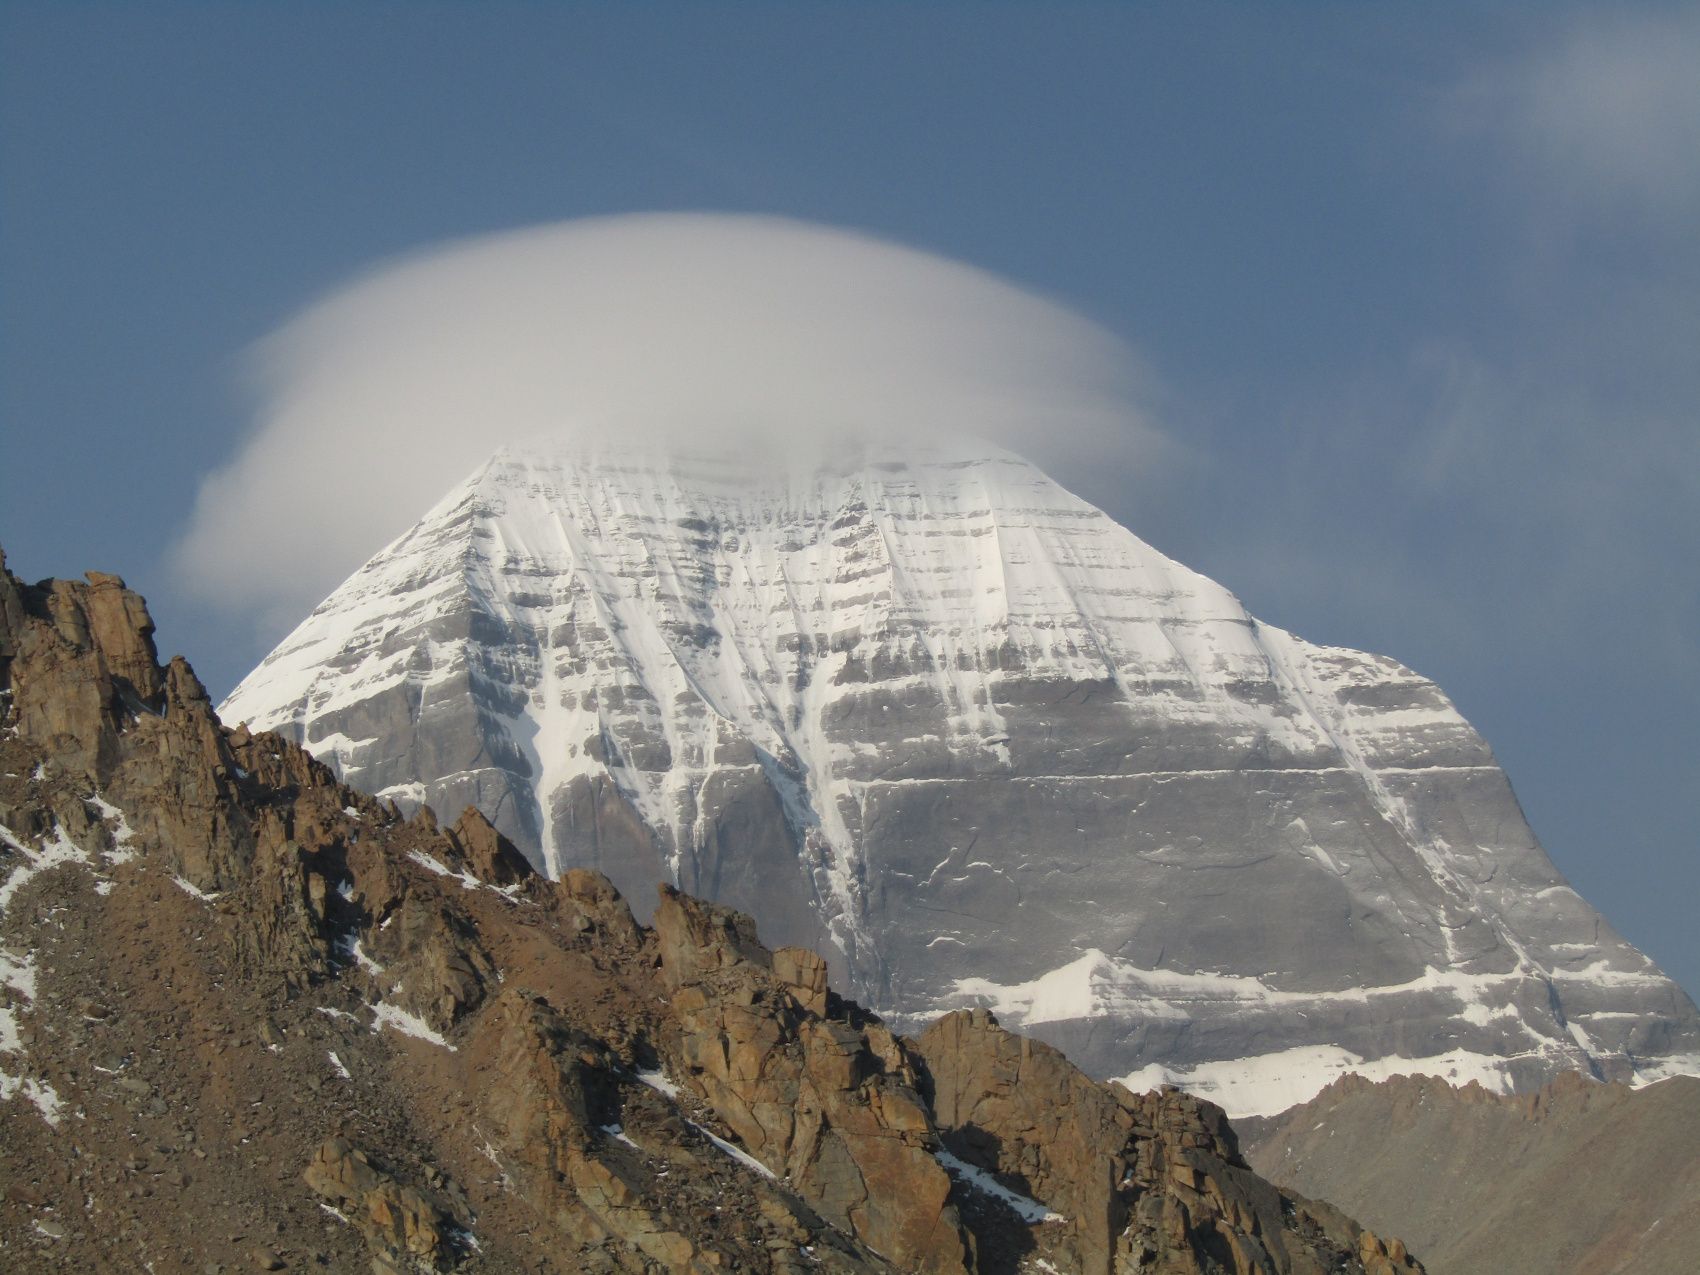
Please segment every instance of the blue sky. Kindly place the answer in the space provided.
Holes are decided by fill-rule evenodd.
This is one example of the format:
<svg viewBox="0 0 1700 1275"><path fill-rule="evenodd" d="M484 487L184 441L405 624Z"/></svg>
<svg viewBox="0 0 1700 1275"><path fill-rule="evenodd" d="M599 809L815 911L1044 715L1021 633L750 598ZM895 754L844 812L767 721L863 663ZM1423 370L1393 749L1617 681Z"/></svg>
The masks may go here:
<svg viewBox="0 0 1700 1275"><path fill-rule="evenodd" d="M227 689L281 634L196 600L169 558L205 473L233 457L253 422L243 352L310 302L375 264L447 239L596 214L689 209L772 213L858 229L982 267L1081 312L1133 346L1155 418L1176 445L1158 475L1101 466L1062 476L1163 550L1224 582L1259 616L1311 638L1389 653L1438 681L1495 747L1551 855L1587 896L1692 991L1700 991L1700 662L1700 76L1700 9L1671 5L1112 5L29 4L0 0L0 541L26 577L115 569L151 596L164 648L188 653L216 693ZM336 517L305 491L291 507L253 510L288 538L291 522Z"/></svg>

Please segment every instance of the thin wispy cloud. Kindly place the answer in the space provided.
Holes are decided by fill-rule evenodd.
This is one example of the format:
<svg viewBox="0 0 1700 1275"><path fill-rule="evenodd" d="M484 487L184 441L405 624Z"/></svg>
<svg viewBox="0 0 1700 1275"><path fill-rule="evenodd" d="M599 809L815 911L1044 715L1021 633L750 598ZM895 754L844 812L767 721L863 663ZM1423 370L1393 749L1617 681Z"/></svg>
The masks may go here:
<svg viewBox="0 0 1700 1275"><path fill-rule="evenodd" d="M234 460L207 478L175 557L186 586L226 608L257 610L265 622L296 618L502 444L535 440L660 442L772 456L857 442L977 435L1065 469L1082 456L1135 469L1160 451L1161 440L1140 406L1136 359L1120 340L1059 305L970 266L850 232L774 218L701 214L646 214L568 222L451 244L387 266L312 306L253 352L260 403L256 425Z"/></svg>
<svg viewBox="0 0 1700 1275"><path fill-rule="evenodd" d="M1674 230L1676 218L1690 219L1700 204L1700 9L1688 6L1660 13L1611 8L1572 23L1558 37L1512 57L1486 64L1457 87L1449 102L1455 128L1483 131L1527 180L1542 187L1545 195L1562 199L1570 215L1586 218L1643 215ZM1691 219L1681 229L1692 233Z"/></svg>
<svg viewBox="0 0 1700 1275"><path fill-rule="evenodd" d="M1413 645L1478 649L1519 639L1533 660L1560 658L1561 647L1540 638L1556 626L1609 629L1640 658L1667 660L1700 617L1688 580L1669 587L1666 546L1700 536L1700 363L1700 316L1692 283L1700 277L1700 73L1700 10L1638 11L1624 7L1552 24L1529 44L1465 62L1410 142L1413 155L1432 159L1435 186L1465 188L1503 218L1480 232L1485 308L1457 327L1441 324L1370 366L1342 370L1274 426L1288 442L1276 486L1288 492L1293 542L1274 551L1249 527L1238 555L1251 564L1278 564L1290 598L1311 600ZM1341 581L1378 573L1397 587L1341 591ZM1691 681L1687 660L1672 672Z"/></svg>

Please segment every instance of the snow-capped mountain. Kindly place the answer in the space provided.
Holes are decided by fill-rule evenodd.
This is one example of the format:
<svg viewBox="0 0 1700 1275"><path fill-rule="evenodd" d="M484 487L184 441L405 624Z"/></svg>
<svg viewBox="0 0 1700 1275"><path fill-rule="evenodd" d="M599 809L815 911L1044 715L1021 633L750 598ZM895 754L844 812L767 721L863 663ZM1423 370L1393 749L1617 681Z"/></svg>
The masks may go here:
<svg viewBox="0 0 1700 1275"><path fill-rule="evenodd" d="M1506 1090L1572 1067L1633 1080L1700 1068L1700 1020L1691 1001L1566 884L1535 840L1491 751L1436 686L1387 658L1314 645L1252 619L1229 591L1163 556L1021 459L990 448L915 447L754 471L743 459L631 450L504 450L335 591L226 700L221 715L294 737L367 791L451 814L475 803L549 872L595 866L641 905L663 879L755 914L766 941L820 947L863 1001L903 1019L976 1003L1063 1047L1088 1070L1140 1086L1172 1078L1238 1112L1272 1111L1307 1098L1342 1071L1433 1071Z"/></svg>

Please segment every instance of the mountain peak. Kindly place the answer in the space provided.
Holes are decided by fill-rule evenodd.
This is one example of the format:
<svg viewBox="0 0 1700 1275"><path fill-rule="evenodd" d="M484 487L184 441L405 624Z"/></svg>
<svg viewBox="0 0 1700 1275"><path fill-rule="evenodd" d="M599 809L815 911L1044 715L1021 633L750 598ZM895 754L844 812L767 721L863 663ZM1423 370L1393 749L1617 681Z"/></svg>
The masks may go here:
<svg viewBox="0 0 1700 1275"><path fill-rule="evenodd" d="M1239 1111L1307 1096L1343 1070L1443 1068L1504 1090L1574 1066L1634 1079L1694 1065L1700 1033L1692 1004L1568 887L1537 844L1487 746L1436 686L1387 658L1314 645L1254 620L1228 590L1171 560L1018 457L985 445L930 442L761 458L645 448L507 447L341 586L234 691L223 712L299 739L349 778L405 805L478 806L546 872L596 867L637 899L662 880L754 913L776 941L826 949L862 998L899 1017L996 1004L1103 1075L1158 1076L1208 1090Z"/></svg>

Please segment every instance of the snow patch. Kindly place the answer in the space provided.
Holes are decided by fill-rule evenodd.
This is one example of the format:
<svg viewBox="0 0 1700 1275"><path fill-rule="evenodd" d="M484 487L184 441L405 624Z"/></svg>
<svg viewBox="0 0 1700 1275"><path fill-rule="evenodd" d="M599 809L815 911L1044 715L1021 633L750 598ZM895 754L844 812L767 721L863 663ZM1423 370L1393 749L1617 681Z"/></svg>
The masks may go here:
<svg viewBox="0 0 1700 1275"><path fill-rule="evenodd" d="M87 864L89 860L85 851L66 836L62 827L55 824L52 832L39 848L31 846L5 826L0 825L0 841L24 858L25 862L12 870L0 887L0 917L4 915L16 893L38 874L69 864Z"/></svg>
<svg viewBox="0 0 1700 1275"><path fill-rule="evenodd" d="M84 801L96 810L106 822L112 825L113 849L103 852L102 856L110 866L116 866L134 859L138 853L130 844L136 836L121 810L97 793Z"/></svg>
<svg viewBox="0 0 1700 1275"><path fill-rule="evenodd" d="M22 1051L22 1041L15 1011L10 1008L0 1007L0 1053L18 1052Z"/></svg>
<svg viewBox="0 0 1700 1275"><path fill-rule="evenodd" d="M206 903L215 902L220 896L215 892L205 892L181 875L173 875L171 879L180 889L199 900Z"/></svg>
<svg viewBox="0 0 1700 1275"><path fill-rule="evenodd" d="M0 983L9 988L28 1001L33 1001L37 993L37 975L34 963L30 955L20 956L0 949Z"/></svg>
<svg viewBox="0 0 1700 1275"><path fill-rule="evenodd" d="M465 890L475 890L484 884L468 871L454 872L433 856L418 850L412 850L407 854L410 859L437 875L459 880Z"/></svg>
<svg viewBox="0 0 1700 1275"><path fill-rule="evenodd" d="M661 1093L670 1099L677 1100L680 1095L680 1087L663 1072L659 1070L638 1070L634 1074L640 1082Z"/></svg>
<svg viewBox="0 0 1700 1275"><path fill-rule="evenodd" d="M383 974L384 968L364 951L361 939L356 935L349 935L341 942L340 949L346 956L353 960L358 967L375 978Z"/></svg>
<svg viewBox="0 0 1700 1275"><path fill-rule="evenodd" d="M601 1132L637 1151L642 1152L642 1148L623 1131L622 1125L617 1123L608 1125L599 1126Z"/></svg>
<svg viewBox="0 0 1700 1275"><path fill-rule="evenodd" d="M379 1002L369 1007L373 1015L372 1031L376 1032L386 1026L402 1034L426 1041L454 1052L456 1048L439 1033L430 1027L423 1019L387 1002Z"/></svg>
<svg viewBox="0 0 1700 1275"><path fill-rule="evenodd" d="M777 1175L765 1165L738 1146L718 1136L697 1122L687 1120L688 1124L722 1152L742 1165L771 1180L777 1180Z"/></svg>
<svg viewBox="0 0 1700 1275"><path fill-rule="evenodd" d="M1067 1221L1065 1217L1036 1200L1006 1187L987 1171L967 1163L946 1150L940 1149L934 1153L935 1158L952 1176L961 1180L973 1190L996 1199L1010 1208L1029 1224Z"/></svg>
<svg viewBox="0 0 1700 1275"><path fill-rule="evenodd" d="M1293 1016L1328 1004L1369 1004L1377 1000L1439 993L1451 998L1461 1019L1478 1027L1504 1017L1516 1017L1515 992L1544 977L1525 965L1506 973L1473 974L1460 970L1431 967L1405 983L1322 991L1287 991L1253 976L1143 968L1114 958L1094 948L1075 960L1022 984L1000 984L985 978L958 978L951 994L941 999L940 1009L986 1006L1009 1024L1029 1027L1044 1023L1115 1016L1181 1021L1192 1019L1198 1010L1223 1008L1276 1009ZM1567 1046L1575 1042L1567 1035L1564 1039L1535 1037L1545 1044Z"/></svg>
<svg viewBox="0 0 1700 1275"><path fill-rule="evenodd" d="M1153 1063L1118 1079L1136 1094L1170 1084L1220 1105L1230 1118L1273 1115L1310 1100L1336 1079L1352 1073L1376 1082L1395 1076L1427 1075L1439 1077L1456 1087L1475 1081L1490 1092L1503 1095L1512 1091L1507 1064L1513 1060L1459 1050L1427 1058L1386 1057L1368 1060L1335 1045L1297 1047L1247 1058L1202 1063L1192 1067L1173 1067Z"/></svg>
<svg viewBox="0 0 1700 1275"><path fill-rule="evenodd" d="M16 1077L0 1070L0 1101L10 1101L20 1093L31 1102L48 1125L57 1127L64 1102L50 1084L35 1077Z"/></svg>
<svg viewBox="0 0 1700 1275"><path fill-rule="evenodd" d="M408 857L434 874L456 880L467 890L487 889L501 896L509 902L517 902L523 889L523 883L515 883L505 886L499 886L483 881L466 869L456 873L433 856L418 850L411 850Z"/></svg>
<svg viewBox="0 0 1700 1275"><path fill-rule="evenodd" d="M1631 1083L1633 1088L1640 1088L1679 1076L1689 1076L1700 1077L1700 1053L1675 1055L1653 1060L1636 1059L1636 1068Z"/></svg>

